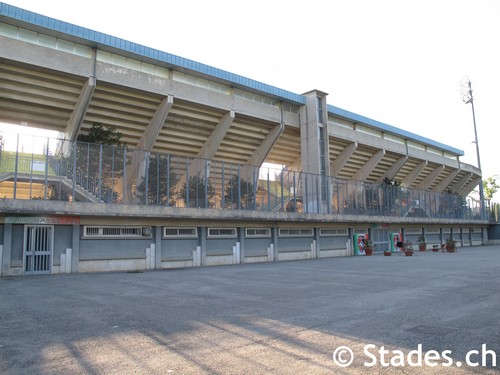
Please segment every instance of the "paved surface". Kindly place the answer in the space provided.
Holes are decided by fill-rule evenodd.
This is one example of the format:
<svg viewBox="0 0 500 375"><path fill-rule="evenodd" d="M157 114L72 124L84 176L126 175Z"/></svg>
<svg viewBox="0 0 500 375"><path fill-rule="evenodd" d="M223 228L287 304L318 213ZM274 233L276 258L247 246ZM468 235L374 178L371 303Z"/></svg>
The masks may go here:
<svg viewBox="0 0 500 375"><path fill-rule="evenodd" d="M500 246L460 248L458 253L416 253L414 257L394 256L355 257L147 272L14 277L0 278L0 374L348 374L380 373L389 374L466 374L471 373L500 374ZM350 367L340 368L333 360L334 350L343 362L349 360L348 352L336 351L339 346L349 346L355 357ZM465 362L466 352L476 350L468 359L480 364L485 353L486 367L469 367ZM389 352L382 358L379 351L382 346ZM436 363L437 367L425 366L426 354L428 363ZM442 361L433 360L436 350ZM392 365L386 368L381 363L382 359ZM421 360L423 367L410 367ZM377 366L365 366L377 360Z"/></svg>

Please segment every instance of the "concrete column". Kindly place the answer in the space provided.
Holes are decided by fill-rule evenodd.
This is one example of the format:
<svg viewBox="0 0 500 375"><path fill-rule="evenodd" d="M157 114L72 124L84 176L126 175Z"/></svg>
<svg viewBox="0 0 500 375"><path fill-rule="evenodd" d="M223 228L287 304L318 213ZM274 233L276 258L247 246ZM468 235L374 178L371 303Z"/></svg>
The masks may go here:
<svg viewBox="0 0 500 375"><path fill-rule="evenodd" d="M2 272L3 256L3 245L0 245L0 277L2 276Z"/></svg>
<svg viewBox="0 0 500 375"><path fill-rule="evenodd" d="M79 256L80 234L80 225L78 224L74 224L72 228L72 243L71 272L76 273L80 270L78 269L79 263Z"/></svg>
<svg viewBox="0 0 500 375"><path fill-rule="evenodd" d="M273 250L274 254L273 255L274 259L273 260L277 261L278 259L278 253L279 249L278 242L278 238L279 230L277 226L276 226L272 228L272 238Z"/></svg>
<svg viewBox="0 0 500 375"><path fill-rule="evenodd" d="M316 228L314 229L315 245L315 250L313 256L313 258L319 258L321 249L320 246L320 228Z"/></svg>
<svg viewBox="0 0 500 375"><path fill-rule="evenodd" d="M161 269L161 265L162 247L162 240L161 242L162 236L162 230L161 226L156 226L154 227L155 239L155 268L157 269Z"/></svg>
<svg viewBox="0 0 500 375"><path fill-rule="evenodd" d="M327 111L326 98L327 94L319 91L314 90L303 94L306 98L306 104L301 114L301 122L300 126L301 142L302 171L307 173L320 174L320 170L321 166L320 161L319 138L319 132L320 124L322 124L325 130L326 143L328 144ZM321 98L322 108L321 113L318 106L319 98ZM329 161L327 167L329 166Z"/></svg>
<svg viewBox="0 0 500 375"><path fill-rule="evenodd" d="M239 227L238 229L239 233L240 251L240 263L245 263L245 228L243 227Z"/></svg>
<svg viewBox="0 0 500 375"><path fill-rule="evenodd" d="M197 245L195 250L193 250L193 267L200 267L201 265L201 247Z"/></svg>
<svg viewBox="0 0 500 375"><path fill-rule="evenodd" d="M321 176L319 188L311 189L304 198L304 203L308 212L330 212L330 198L328 193L327 180L330 171L329 148L328 111L326 100L326 93L315 90L303 94L306 98L306 105L302 108L300 129L301 139L301 156L302 172L310 173ZM323 152L320 144L321 136L323 139ZM318 202L322 207L317 208Z"/></svg>
<svg viewBox="0 0 500 375"><path fill-rule="evenodd" d="M482 245L484 245L488 244L489 240L488 233L488 229L486 228L482 228L481 241L482 239Z"/></svg>
<svg viewBox="0 0 500 375"><path fill-rule="evenodd" d="M11 257L12 235L12 223L4 223L4 238L2 260L2 270L1 275L9 275L11 266Z"/></svg>
<svg viewBox="0 0 500 375"><path fill-rule="evenodd" d="M207 228L205 227L201 227L200 234L201 259L201 263L200 266L205 266L206 264L206 260L207 240Z"/></svg>
<svg viewBox="0 0 500 375"><path fill-rule="evenodd" d="M237 241L234 247L233 245L233 259L232 264L237 264L241 263L241 249L240 245L242 245L238 242Z"/></svg>
<svg viewBox="0 0 500 375"><path fill-rule="evenodd" d="M72 256L72 250L71 248L67 248L66 250L65 263L65 273L70 273L72 272L71 268Z"/></svg>

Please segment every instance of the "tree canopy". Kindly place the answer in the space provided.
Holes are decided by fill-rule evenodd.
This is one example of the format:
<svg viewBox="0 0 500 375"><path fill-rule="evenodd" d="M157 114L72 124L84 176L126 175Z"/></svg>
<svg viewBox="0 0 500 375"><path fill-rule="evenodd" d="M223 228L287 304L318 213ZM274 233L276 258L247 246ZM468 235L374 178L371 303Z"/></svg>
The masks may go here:
<svg viewBox="0 0 500 375"><path fill-rule="evenodd" d="M496 178L492 177L488 177L487 179L483 180L483 187L484 195L485 199L492 199L494 195L498 190L500 187L497 183Z"/></svg>
<svg viewBox="0 0 500 375"><path fill-rule="evenodd" d="M91 143L96 144L103 144L108 145L121 146L121 138L123 135L115 129L102 125L98 123L94 123L91 128L87 134L79 134L77 140L79 141Z"/></svg>

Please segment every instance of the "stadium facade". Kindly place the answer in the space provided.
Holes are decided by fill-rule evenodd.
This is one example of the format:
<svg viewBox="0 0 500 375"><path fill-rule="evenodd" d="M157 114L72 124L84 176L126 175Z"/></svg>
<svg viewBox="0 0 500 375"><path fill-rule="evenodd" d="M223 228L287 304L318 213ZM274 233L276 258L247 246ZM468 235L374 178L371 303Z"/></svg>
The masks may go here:
<svg viewBox="0 0 500 375"><path fill-rule="evenodd" d="M59 132L59 137L25 138L3 132L0 156L0 275L8 275L172 268L329 257L351 255L359 251L357 238L370 238L377 253L394 247L393 242L426 240L427 250L451 237L461 246L479 245L488 242L485 206L466 198L481 180L481 170L460 161L464 151L328 104L328 94L315 89L300 95L190 60L5 4L0 2L0 122ZM86 134L95 126L115 129L122 134L120 147L80 142L77 135Z"/></svg>

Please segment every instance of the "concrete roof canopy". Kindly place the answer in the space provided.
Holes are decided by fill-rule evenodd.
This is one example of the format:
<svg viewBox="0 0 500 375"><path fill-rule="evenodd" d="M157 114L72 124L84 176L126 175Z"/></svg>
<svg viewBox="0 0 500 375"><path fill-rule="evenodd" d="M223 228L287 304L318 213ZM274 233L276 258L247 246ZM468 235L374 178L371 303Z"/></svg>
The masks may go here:
<svg viewBox="0 0 500 375"><path fill-rule="evenodd" d="M294 170L302 170L301 131L307 125L306 96L294 93L194 61L2 3L0 3L0 73L2 77L2 89L0 93L0 121L59 131L73 141L80 132L87 132L95 122L115 128L123 134L123 141L131 148L234 163L261 166L264 162L278 164ZM461 150L336 107L327 105L330 176L376 182L388 178L402 181L406 186L433 191L452 191L465 196L476 187L482 173L477 168L460 162Z"/></svg>

